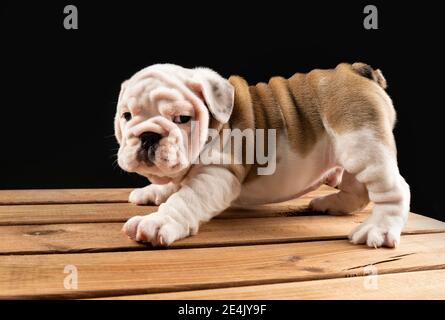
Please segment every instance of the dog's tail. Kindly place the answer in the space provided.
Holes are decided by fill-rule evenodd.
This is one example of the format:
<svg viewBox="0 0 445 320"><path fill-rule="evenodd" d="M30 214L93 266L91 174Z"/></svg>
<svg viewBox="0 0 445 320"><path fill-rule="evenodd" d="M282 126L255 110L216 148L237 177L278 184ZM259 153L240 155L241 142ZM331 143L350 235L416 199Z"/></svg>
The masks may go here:
<svg viewBox="0 0 445 320"><path fill-rule="evenodd" d="M362 76L372 80L374 81L384 89L388 88L387 87L387 83L385 78L380 70L380 69L375 70L370 66L364 63L359 62L355 62L357 63L352 64L352 69L357 73Z"/></svg>

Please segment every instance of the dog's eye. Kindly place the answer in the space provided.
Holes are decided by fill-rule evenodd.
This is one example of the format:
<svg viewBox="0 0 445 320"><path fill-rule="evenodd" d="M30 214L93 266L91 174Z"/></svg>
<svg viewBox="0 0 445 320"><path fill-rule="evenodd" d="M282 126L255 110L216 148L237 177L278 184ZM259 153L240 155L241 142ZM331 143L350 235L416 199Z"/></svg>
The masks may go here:
<svg viewBox="0 0 445 320"><path fill-rule="evenodd" d="M122 114L122 116L126 121L130 121L132 118L132 116L130 112L126 112Z"/></svg>
<svg viewBox="0 0 445 320"><path fill-rule="evenodd" d="M175 116L173 120L173 122L180 124L183 124L189 122L191 118L191 116L187 116L182 115L178 116Z"/></svg>

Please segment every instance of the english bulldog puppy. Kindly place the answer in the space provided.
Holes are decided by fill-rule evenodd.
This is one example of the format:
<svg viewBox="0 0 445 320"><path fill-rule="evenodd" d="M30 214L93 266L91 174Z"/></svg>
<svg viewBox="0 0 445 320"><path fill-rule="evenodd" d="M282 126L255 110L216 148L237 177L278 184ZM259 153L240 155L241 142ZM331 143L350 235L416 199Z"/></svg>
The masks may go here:
<svg viewBox="0 0 445 320"><path fill-rule="evenodd" d="M381 72L363 63L341 63L335 69L323 70L316 69L306 74L298 73L289 78L273 77L267 82L250 86L242 77L234 76L226 79L208 68L189 69L170 64L156 64L143 69L122 84L115 120L115 134L119 144L118 163L123 170L140 174L148 178L152 184L130 193L129 201L138 205L151 204L159 205L158 211L149 215L132 217L124 224L123 231L132 239L162 246L168 246L177 240L197 233L200 226L232 205L251 205L278 202L298 197L325 184L338 188L337 193L315 199L310 203L311 209L332 214L347 214L362 209L372 200L374 204L370 217L350 233L350 242L375 247L395 247L399 244L401 231L408 217L410 198L409 186L399 172L396 155L396 146L392 131L396 120L396 114L390 98L385 91L386 82ZM248 153L252 144L268 155L266 163L260 156L252 160ZM241 149L232 144L235 135L231 136L226 132L236 132L245 141Z"/></svg>

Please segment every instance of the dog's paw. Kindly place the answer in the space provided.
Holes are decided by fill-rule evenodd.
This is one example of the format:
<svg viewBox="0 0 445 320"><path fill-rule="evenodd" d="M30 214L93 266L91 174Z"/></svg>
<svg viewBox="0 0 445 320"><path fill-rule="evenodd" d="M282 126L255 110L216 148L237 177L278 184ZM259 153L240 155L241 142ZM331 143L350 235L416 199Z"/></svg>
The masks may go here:
<svg viewBox="0 0 445 320"><path fill-rule="evenodd" d="M331 215L347 215L362 209L370 202L365 194L365 196L359 194L347 193L341 190L339 192L316 198L311 201L309 205L309 208L315 211L323 212L327 213Z"/></svg>
<svg viewBox="0 0 445 320"><path fill-rule="evenodd" d="M349 236L350 241L355 244L366 244L370 247L378 248L384 246L392 248L397 247L400 242L400 237L404 222L402 217L394 216L386 216L378 219L371 217L353 230Z"/></svg>
<svg viewBox="0 0 445 320"><path fill-rule="evenodd" d="M149 191L144 188L137 188L139 189L135 189L130 193L129 198L129 202L134 204L141 205L145 205L151 203L155 204L155 197L154 193Z"/></svg>
<svg viewBox="0 0 445 320"><path fill-rule="evenodd" d="M319 212L323 212L332 215L345 215L350 213L337 205L337 203L333 200L332 196L327 195L329 196L324 196L313 199L309 204L309 209L315 211Z"/></svg>
<svg viewBox="0 0 445 320"><path fill-rule="evenodd" d="M136 216L129 219L124 225L122 230L127 236L136 241L145 242L149 242L154 246L168 246L177 240L187 236L186 229L173 219L167 215L158 213L154 213L146 216Z"/></svg>
<svg viewBox="0 0 445 320"><path fill-rule="evenodd" d="M129 196L129 202L134 204L141 205L145 205L150 204L159 205L167 200L167 198L172 194L163 186L154 185L150 185L143 188L136 189L131 192Z"/></svg>

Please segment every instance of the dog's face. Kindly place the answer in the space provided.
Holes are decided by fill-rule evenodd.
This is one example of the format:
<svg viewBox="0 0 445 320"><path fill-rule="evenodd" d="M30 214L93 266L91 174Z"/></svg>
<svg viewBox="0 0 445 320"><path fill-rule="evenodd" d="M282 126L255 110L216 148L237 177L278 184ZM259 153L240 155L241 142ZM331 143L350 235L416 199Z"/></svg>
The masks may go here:
<svg viewBox="0 0 445 320"><path fill-rule="evenodd" d="M122 84L115 119L115 134L120 146L118 153L118 164L123 170L140 174L147 177L154 183L166 183L176 178L183 176L193 162L199 155L208 137L208 129L211 117L222 123L226 123L229 119L233 108L234 90L230 83L215 72L204 68L187 69L179 66L168 64L158 64L146 68L138 72Z"/></svg>

